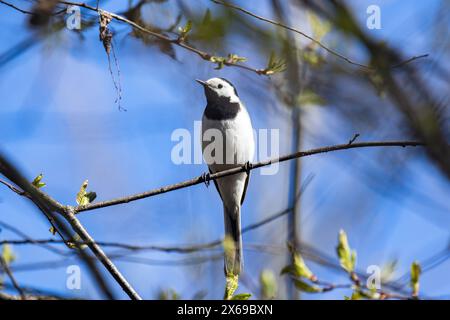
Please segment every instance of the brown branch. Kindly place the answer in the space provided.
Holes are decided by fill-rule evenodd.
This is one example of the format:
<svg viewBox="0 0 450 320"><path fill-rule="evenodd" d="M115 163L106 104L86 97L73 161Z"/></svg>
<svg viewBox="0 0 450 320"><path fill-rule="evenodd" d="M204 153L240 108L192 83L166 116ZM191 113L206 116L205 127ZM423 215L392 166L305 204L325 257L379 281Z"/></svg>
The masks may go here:
<svg viewBox="0 0 450 320"><path fill-rule="evenodd" d="M60 255L65 255L65 252L54 247L46 244L44 242L40 243L35 241L34 239L29 236L13 226L8 224L3 221L0 221L0 227L3 229L9 230L11 232L23 238L25 240L19 240L21 241L25 241L31 244L34 244L39 245L47 250ZM61 243L66 243L68 242L63 240L65 239L59 241L61 241ZM0 241L0 244L4 244L8 242Z"/></svg>
<svg viewBox="0 0 450 320"><path fill-rule="evenodd" d="M94 239L93 239L75 216L74 208L68 206L63 209L63 215L77 233L101 262L131 299L137 300L141 300L141 297L137 293L131 286L116 267L113 263L103 251L100 246L95 243Z"/></svg>
<svg viewBox="0 0 450 320"><path fill-rule="evenodd" d="M374 69L374 67L357 62L334 50L323 44L322 42L315 39L302 31L295 28L279 22L263 17L241 7L230 3L219 0L209 0L214 3L236 10L257 19L288 30L298 34L306 38L322 48L326 51L335 56L343 60L352 65L367 69ZM415 56L406 60L390 67L397 68L414 61L415 60L423 58L428 57L429 54L425 54L421 55Z"/></svg>
<svg viewBox="0 0 450 320"><path fill-rule="evenodd" d="M50 216L55 223L58 229L62 231L72 243L74 242L72 234L74 230L80 236L83 241L89 242L93 242L92 238L75 217L73 213L73 208L68 206L64 206L28 182L10 162L0 154L0 172L11 181L13 182L29 195L30 198L36 205L46 216ZM91 243L88 245L91 250L102 263L131 299L140 299L139 296L123 277L110 260L98 246ZM109 299L113 299L114 297L102 275L98 270L95 263L83 249L79 244L75 242L77 248L77 252L86 264L104 293ZM54 213L55 211L61 214L64 219L73 227L71 232L61 219Z"/></svg>
<svg viewBox="0 0 450 320"><path fill-rule="evenodd" d="M191 253L216 247L222 244L223 240L222 238L202 244L187 246L168 246L146 245L137 245L114 242L95 241L95 244L104 247L111 247L129 250L133 251L146 250L160 251L170 253ZM7 244L19 245L34 244L38 245L41 244L66 244L66 241L55 239L21 239L19 240L1 240L0 245ZM242 229L242 234L249 232L263 226L284 216L291 210L289 208L282 211L247 226ZM88 245L88 242L78 241L76 242L80 245Z"/></svg>
<svg viewBox="0 0 450 320"><path fill-rule="evenodd" d="M303 157L336 151L356 148L379 147L393 147L422 146L424 143L413 141L391 141L389 142L367 142L347 144L338 145L314 149L306 151L301 151L287 155L278 158L274 158L256 163L245 165L211 174L205 174L185 181L144 192L132 195L90 204L83 206L79 206L74 209L76 213L93 210L106 207L127 203L184 188L218 179L223 177L250 170Z"/></svg>
<svg viewBox="0 0 450 320"><path fill-rule="evenodd" d="M25 300L60 300L60 298L52 296L38 295L26 295ZM0 293L0 301L3 300L24 300L21 296L17 296L8 294L1 292Z"/></svg>
<svg viewBox="0 0 450 320"><path fill-rule="evenodd" d="M9 278L13 286L20 295L20 296L22 300L26 300L26 296L24 292L16 280L9 267L7 262L0 254L0 265Z"/></svg>
<svg viewBox="0 0 450 320"><path fill-rule="evenodd" d="M89 247L95 255L129 296L134 299L141 299L125 279L95 241L84 228L75 216L77 212L87 211L126 203L195 185L238 173L302 157L342 150L358 148L375 147L395 147L422 146L422 142L408 141L391 141L389 142L375 142L355 143L331 146L293 153L279 158L275 158L260 162L241 166L209 175L204 175L182 182L141 193L129 196L78 207L65 206L33 186L19 175L15 170L5 159L0 156L0 172L24 190L38 206L42 210L47 208L59 212L69 222L73 229ZM81 254L85 254L78 242L75 242ZM64 227L60 222L58 227Z"/></svg>
<svg viewBox="0 0 450 320"><path fill-rule="evenodd" d="M36 14L34 12L25 10L18 7L13 4L7 2L3 0L0 0L0 4L1 3L14 9L15 10L20 12L24 14L32 15ZM58 15L62 13L66 12L66 9L63 9L56 12L49 14L50 15L55 16L53 15Z"/></svg>
<svg viewBox="0 0 450 320"><path fill-rule="evenodd" d="M144 27L131 20L130 20L125 17L118 14L114 13L95 7L89 5L85 3L76 2L59 0L59 3L69 5L73 5L85 8L86 9L100 13L105 13L109 15L114 19L121 22L125 23L138 30L161 40L172 44L180 47L195 54L205 61L214 62L212 59L214 55L198 49L186 43L183 39L177 38L170 38L170 37ZM254 72L260 75L264 75L267 73L267 69L256 69L249 66L231 61L223 61L224 65L243 69Z"/></svg>
<svg viewBox="0 0 450 320"><path fill-rule="evenodd" d="M351 289L356 286L358 290L366 290L361 288L360 284L356 285L354 282L350 283L338 284L317 280L315 281L311 281L315 284L320 286L321 290L320 292L327 292L332 291L338 289ZM376 300L380 299L381 300L391 299L404 300L414 300L410 296L389 292L382 290L377 290L376 292L379 298L370 298ZM369 293L373 295L373 291Z"/></svg>
<svg viewBox="0 0 450 320"><path fill-rule="evenodd" d="M180 47L195 54L205 61L213 62L214 55L196 48L188 44L182 39L180 37L176 38L171 38L161 33L146 28L123 16L102 9L97 6L95 7L85 3L59 0L58 2L62 4L78 6L99 13L104 13L109 15L116 20L125 23L138 30L164 41ZM267 75L269 70L267 68L263 69L258 69L242 64L233 61L229 59L223 61L223 65L232 67L236 67L253 72L259 75ZM24 10L16 6L2 0L0 2L22 13L34 15L34 13L29 11ZM62 12L58 12L54 14L56 15Z"/></svg>
<svg viewBox="0 0 450 320"><path fill-rule="evenodd" d="M21 196L26 196L26 193L22 190L19 189L13 185L8 182L4 181L5 180L0 179L0 183L4 185L17 194Z"/></svg>
<svg viewBox="0 0 450 320"><path fill-rule="evenodd" d="M35 14L33 12L22 9L18 7L13 4L6 2L2 0L0 0L0 4L1 3L14 9L22 13L31 15Z"/></svg>

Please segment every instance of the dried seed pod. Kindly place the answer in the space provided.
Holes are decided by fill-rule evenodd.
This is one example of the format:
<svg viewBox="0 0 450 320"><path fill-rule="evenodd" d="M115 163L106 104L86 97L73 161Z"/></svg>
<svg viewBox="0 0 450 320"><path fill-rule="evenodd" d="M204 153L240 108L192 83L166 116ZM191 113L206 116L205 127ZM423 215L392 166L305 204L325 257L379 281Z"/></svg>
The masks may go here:
<svg viewBox="0 0 450 320"><path fill-rule="evenodd" d="M109 56L111 49L111 43L113 35L111 31L109 30L108 26L112 19L111 15L100 10L99 13L99 38L102 42L106 52Z"/></svg>

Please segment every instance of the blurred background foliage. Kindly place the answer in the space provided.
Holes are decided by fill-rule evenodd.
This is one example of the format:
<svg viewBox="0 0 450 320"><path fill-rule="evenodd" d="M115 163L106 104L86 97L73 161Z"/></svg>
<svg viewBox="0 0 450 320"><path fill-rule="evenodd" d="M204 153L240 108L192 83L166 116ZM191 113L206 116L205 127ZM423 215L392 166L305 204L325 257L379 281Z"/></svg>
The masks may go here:
<svg viewBox="0 0 450 320"><path fill-rule="evenodd" d="M216 1L161 0L99 1L99 8L121 15L148 30L174 41L162 40L114 18L109 24L115 57L112 64L99 40L99 14L81 7L81 30L65 29L67 16L64 1L6 1L28 12L23 13L1 4L0 91L3 100L0 115L1 145L32 180L42 170L47 191L64 203L75 203L76 193L86 178L101 200L138 192L189 178L206 170L203 165L177 166L170 162L171 132L180 127L193 130L193 121L201 119L205 99L193 80L219 76L232 80L250 112L255 128L280 128L280 153L347 142L358 133L357 141L420 140L428 145L422 148L356 150L306 158L282 165L276 176L253 175L243 214L243 225L248 225L290 207L289 214L243 236L246 266L239 293L248 292L257 298L324 298L365 297L348 286L334 290L316 290L279 273L282 268L297 261L285 245L288 241L303 256L317 278L340 284L348 279L335 252L337 233L344 228L358 253L358 273L364 277L368 265L380 265L388 290L409 294L411 264L418 259L422 266L421 291L425 297L449 298L450 283L446 281L450 251L448 246L450 157L449 148L449 57L450 2L446 0L420 1L284 1L232 2L258 15L296 29L324 44L326 48L300 34L266 22ZM177 245L199 243L222 237L221 205L214 189L199 186L135 203L79 215L96 239L126 243ZM221 247L184 255L146 250L107 249L129 280L145 298L176 299L221 298L223 287ZM13 246L17 256L11 267L21 284L61 296L99 298L95 286L86 279L80 292L66 290L64 268L77 262L69 249L62 257L37 247ZM51 237L46 222L29 212L33 210L5 188L0 193L0 220L38 239ZM379 31L366 28L367 7L372 4L380 5L382 27ZM2 226L0 241L21 236ZM183 47L184 43L208 55L202 56ZM118 110L116 101L120 93L125 112ZM95 9L96 0L86 2ZM229 64L246 65L247 69Z"/></svg>

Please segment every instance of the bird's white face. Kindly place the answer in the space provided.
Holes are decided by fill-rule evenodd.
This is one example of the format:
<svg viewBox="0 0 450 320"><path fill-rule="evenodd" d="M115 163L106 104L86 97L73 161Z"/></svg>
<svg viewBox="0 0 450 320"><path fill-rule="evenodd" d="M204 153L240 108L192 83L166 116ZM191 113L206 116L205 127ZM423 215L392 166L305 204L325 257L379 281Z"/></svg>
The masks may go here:
<svg viewBox="0 0 450 320"><path fill-rule="evenodd" d="M216 95L221 98L229 98L229 101L233 103L237 103L239 102L239 98L237 94L236 89L227 81L220 78L212 78L202 83L205 87L206 91L206 95L208 96L208 91L215 94Z"/></svg>

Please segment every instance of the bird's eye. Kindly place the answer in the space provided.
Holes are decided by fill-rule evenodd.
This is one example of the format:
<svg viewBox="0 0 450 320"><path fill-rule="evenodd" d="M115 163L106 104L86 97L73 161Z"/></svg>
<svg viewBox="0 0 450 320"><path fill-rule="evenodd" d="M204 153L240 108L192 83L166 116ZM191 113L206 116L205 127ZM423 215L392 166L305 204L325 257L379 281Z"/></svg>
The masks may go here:
<svg viewBox="0 0 450 320"><path fill-rule="evenodd" d="M220 84L218 86L219 89L223 88L223 86L224 85Z"/></svg>

